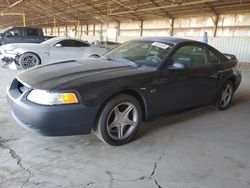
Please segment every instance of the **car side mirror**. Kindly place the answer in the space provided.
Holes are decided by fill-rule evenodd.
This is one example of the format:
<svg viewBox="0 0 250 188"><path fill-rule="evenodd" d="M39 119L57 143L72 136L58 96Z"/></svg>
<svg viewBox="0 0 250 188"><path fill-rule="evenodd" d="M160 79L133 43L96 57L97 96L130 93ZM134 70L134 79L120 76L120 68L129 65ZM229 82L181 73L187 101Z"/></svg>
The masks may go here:
<svg viewBox="0 0 250 188"><path fill-rule="evenodd" d="M62 47L62 44L59 43L54 46L56 47Z"/></svg>
<svg viewBox="0 0 250 188"><path fill-rule="evenodd" d="M179 60L174 61L169 67L168 65L168 69L173 70L182 70L187 68L187 66L186 62Z"/></svg>

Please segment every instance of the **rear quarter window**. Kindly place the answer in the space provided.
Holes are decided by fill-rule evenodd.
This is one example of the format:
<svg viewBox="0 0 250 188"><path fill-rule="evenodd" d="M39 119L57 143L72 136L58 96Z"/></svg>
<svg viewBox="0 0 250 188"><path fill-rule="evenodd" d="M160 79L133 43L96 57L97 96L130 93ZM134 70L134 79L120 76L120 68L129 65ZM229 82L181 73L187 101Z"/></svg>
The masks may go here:
<svg viewBox="0 0 250 188"><path fill-rule="evenodd" d="M208 55L207 53L208 57L208 61L211 63L215 64L219 64L220 63L220 59L218 54L217 53L212 51L213 50L208 49Z"/></svg>
<svg viewBox="0 0 250 188"><path fill-rule="evenodd" d="M27 28L26 30L27 36L38 36L39 34L37 29L31 29Z"/></svg>

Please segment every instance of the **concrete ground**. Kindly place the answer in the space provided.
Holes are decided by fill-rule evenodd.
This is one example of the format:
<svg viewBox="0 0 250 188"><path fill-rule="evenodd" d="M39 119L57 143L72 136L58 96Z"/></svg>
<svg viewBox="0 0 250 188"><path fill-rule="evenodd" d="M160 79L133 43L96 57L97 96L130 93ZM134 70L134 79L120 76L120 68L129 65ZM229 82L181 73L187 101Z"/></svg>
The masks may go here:
<svg viewBox="0 0 250 188"><path fill-rule="evenodd" d="M137 139L131 143L120 147L113 147L104 144L92 135L50 138L36 135L27 131L21 127L12 119L9 107L6 101L6 86L13 78L15 72L0 68L0 188L30 188L34 187L41 188L49 187L74 188L122 188L133 187L151 188L155 187L182 188L250 188L250 66L244 65L243 70L243 81L235 96L232 106L229 110L221 112L216 110L211 106L201 108L175 115L160 117L144 125Z"/></svg>

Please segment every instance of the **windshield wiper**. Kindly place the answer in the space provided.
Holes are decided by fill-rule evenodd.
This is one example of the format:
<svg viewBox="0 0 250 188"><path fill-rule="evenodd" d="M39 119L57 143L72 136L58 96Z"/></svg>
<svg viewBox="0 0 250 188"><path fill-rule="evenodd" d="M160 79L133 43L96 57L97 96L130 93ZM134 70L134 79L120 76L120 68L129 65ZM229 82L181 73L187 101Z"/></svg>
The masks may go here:
<svg viewBox="0 0 250 188"><path fill-rule="evenodd" d="M108 56L104 56L106 60L107 59L109 61L114 61L120 63L118 62L123 62L123 63L131 65L137 67L139 67L139 65L128 59L122 58L111 58Z"/></svg>

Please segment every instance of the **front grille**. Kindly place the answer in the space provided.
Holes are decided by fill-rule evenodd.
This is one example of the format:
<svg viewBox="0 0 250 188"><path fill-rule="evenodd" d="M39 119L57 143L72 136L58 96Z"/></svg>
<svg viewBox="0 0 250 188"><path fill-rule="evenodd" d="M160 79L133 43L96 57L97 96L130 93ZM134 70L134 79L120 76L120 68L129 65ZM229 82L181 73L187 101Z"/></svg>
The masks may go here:
<svg viewBox="0 0 250 188"><path fill-rule="evenodd" d="M16 79L14 79L9 89L9 92L12 97L17 98L23 94L24 93L28 91L29 89L29 88Z"/></svg>
<svg viewBox="0 0 250 188"><path fill-rule="evenodd" d="M17 87L20 92L23 93L27 91L28 91L29 88L24 85L20 82L18 81Z"/></svg>

